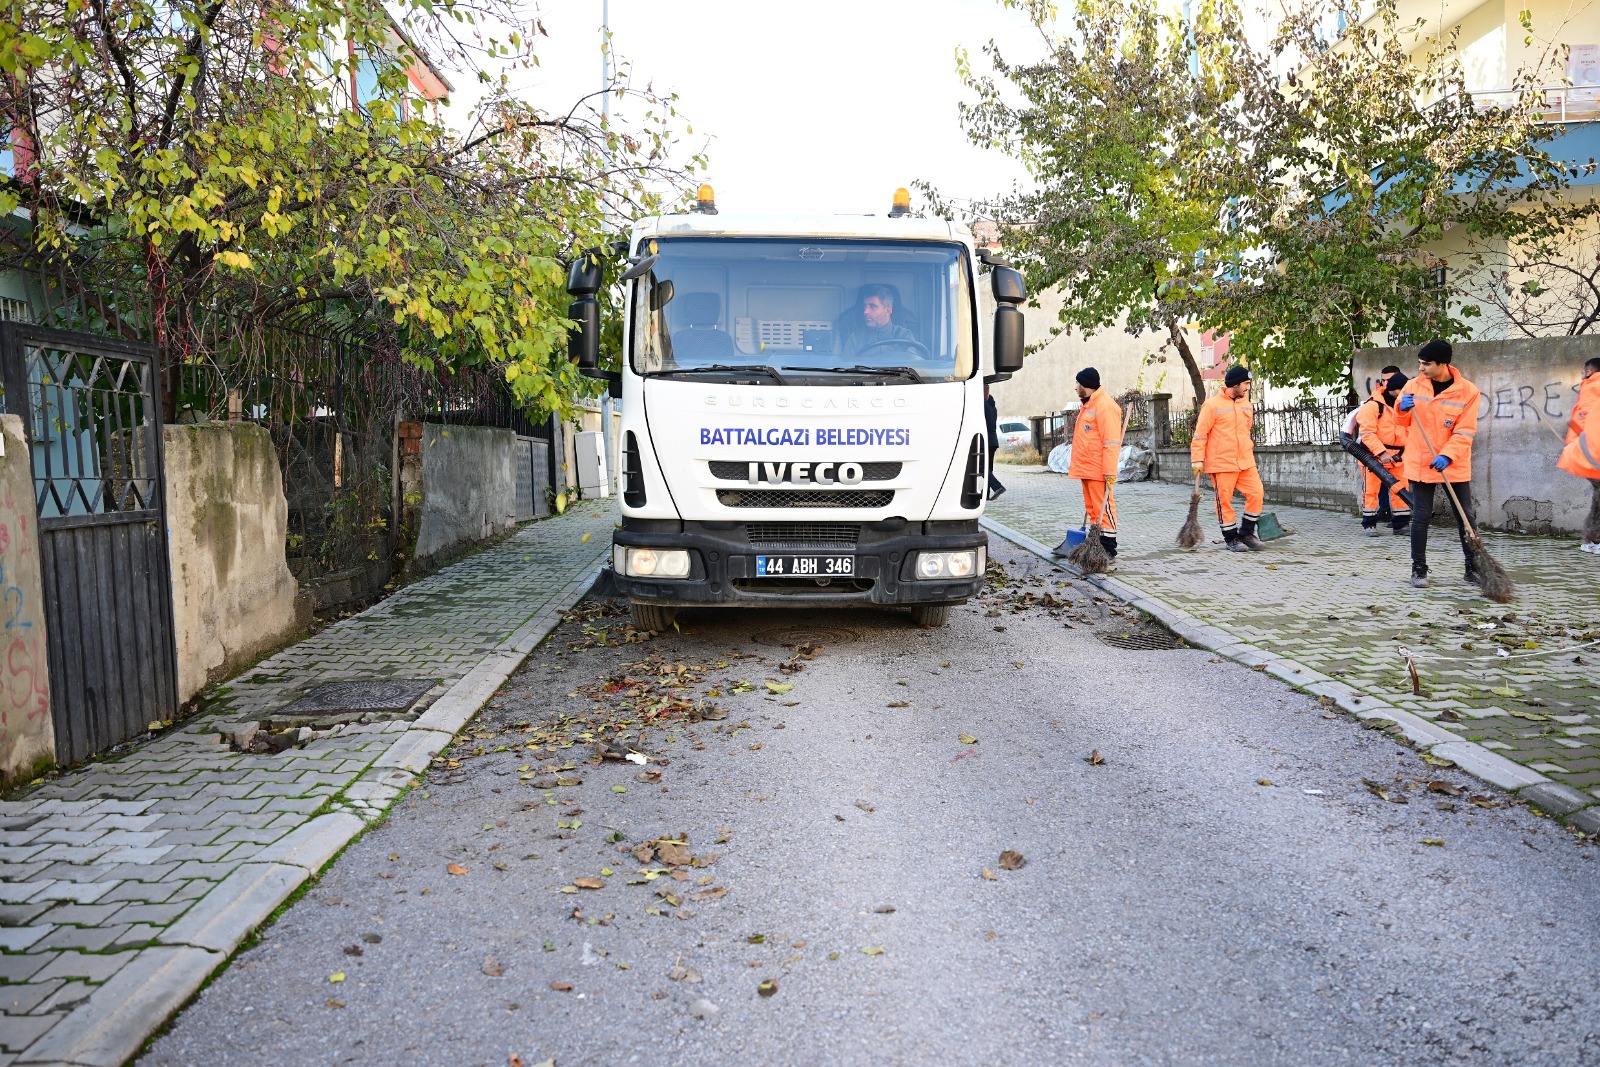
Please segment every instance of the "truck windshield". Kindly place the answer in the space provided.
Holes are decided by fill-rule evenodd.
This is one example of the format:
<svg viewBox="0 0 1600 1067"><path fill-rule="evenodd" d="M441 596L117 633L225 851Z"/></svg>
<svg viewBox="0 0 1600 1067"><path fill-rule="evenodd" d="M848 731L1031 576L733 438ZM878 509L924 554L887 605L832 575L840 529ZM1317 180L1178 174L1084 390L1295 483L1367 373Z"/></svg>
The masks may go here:
<svg viewBox="0 0 1600 1067"><path fill-rule="evenodd" d="M751 379L772 384L857 385L865 381L901 384L962 380L974 373L975 354L972 298L962 244L904 240L687 237L654 239L645 250L658 256L651 271L635 283L630 351L633 370L643 375Z"/></svg>

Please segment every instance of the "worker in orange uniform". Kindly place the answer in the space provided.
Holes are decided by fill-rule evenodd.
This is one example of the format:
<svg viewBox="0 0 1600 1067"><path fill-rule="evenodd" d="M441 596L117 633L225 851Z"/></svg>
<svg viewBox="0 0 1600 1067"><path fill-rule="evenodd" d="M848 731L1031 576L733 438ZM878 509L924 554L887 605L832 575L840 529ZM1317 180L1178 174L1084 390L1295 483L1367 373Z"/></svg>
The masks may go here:
<svg viewBox="0 0 1600 1067"><path fill-rule="evenodd" d="M1076 389L1081 405L1075 421L1068 475L1081 480L1084 505L1091 524L1098 523L1102 529L1101 543L1113 559L1117 554L1117 519L1115 505L1108 497L1119 470L1122 441L1122 410L1102 387L1098 370L1088 366L1076 374Z"/></svg>
<svg viewBox="0 0 1600 1067"><path fill-rule="evenodd" d="M1580 545L1581 550L1600 556L1600 356L1585 361L1577 400L1570 417L1563 451L1557 463L1559 468L1578 477L1590 480L1592 497L1591 511L1586 521Z"/></svg>
<svg viewBox="0 0 1600 1067"><path fill-rule="evenodd" d="M1356 413L1356 437L1396 479L1394 486L1387 489L1376 473L1364 469L1365 488L1362 512L1362 525L1370 536L1381 536L1379 525L1380 507L1384 494L1388 493L1392 533L1397 536L1407 533L1411 522L1411 509L1401 494L1407 491L1409 485L1401 468L1405 436L1395 421L1394 405L1400 391L1408 382L1407 377L1397 371L1375 385L1372 394Z"/></svg>
<svg viewBox="0 0 1600 1067"><path fill-rule="evenodd" d="M1251 436L1254 410L1248 398L1252 378L1246 368L1237 365L1229 368L1224 377L1224 388L1201 406L1191 444L1191 460L1194 472L1210 474L1215 490L1217 513L1228 551L1258 551L1266 547L1257 535L1257 527L1264 505L1264 488L1256 464ZM1242 525L1236 517L1231 499L1236 491L1243 494L1245 501Z"/></svg>
<svg viewBox="0 0 1600 1067"><path fill-rule="evenodd" d="M1411 532L1412 586L1420 588L1428 587L1427 538L1438 486L1448 481L1454 490L1468 524L1477 524L1471 490L1471 452L1477 427L1480 390L1453 368L1453 347L1446 341L1434 339L1419 350L1419 376L1405 386L1396 405L1396 422L1406 433L1403 467L1414 500ZM1467 529L1458 516L1458 530L1466 563L1464 578L1469 583L1479 583L1468 548Z"/></svg>

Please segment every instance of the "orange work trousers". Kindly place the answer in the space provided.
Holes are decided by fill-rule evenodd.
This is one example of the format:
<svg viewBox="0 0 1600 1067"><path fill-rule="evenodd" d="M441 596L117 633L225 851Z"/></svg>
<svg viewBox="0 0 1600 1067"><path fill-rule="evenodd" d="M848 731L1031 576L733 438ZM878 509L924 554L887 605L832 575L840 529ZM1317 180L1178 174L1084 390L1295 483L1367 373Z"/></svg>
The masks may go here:
<svg viewBox="0 0 1600 1067"><path fill-rule="evenodd" d="M1238 530L1238 520L1232 504L1232 497L1236 491L1243 494L1245 499L1244 518L1252 522L1259 519L1264 507L1264 487L1257 468L1253 466L1241 471L1218 472L1211 475L1216 494L1216 509L1219 522L1225 534Z"/></svg>
<svg viewBox="0 0 1600 1067"><path fill-rule="evenodd" d="M1115 536L1117 532L1116 508L1114 498L1108 501L1108 485L1103 479L1086 479L1081 481L1088 524L1100 523L1105 536ZM1102 508L1105 508L1105 517L1101 519Z"/></svg>
<svg viewBox="0 0 1600 1067"><path fill-rule="evenodd" d="M1363 468L1365 480L1365 490L1362 511L1363 517L1367 519L1376 518L1380 511L1381 496L1384 491L1383 482L1371 471ZM1399 464L1387 468L1397 479L1396 485L1389 491L1391 511L1395 520L1409 518L1411 510L1400 495L1400 491L1409 489L1409 484Z"/></svg>

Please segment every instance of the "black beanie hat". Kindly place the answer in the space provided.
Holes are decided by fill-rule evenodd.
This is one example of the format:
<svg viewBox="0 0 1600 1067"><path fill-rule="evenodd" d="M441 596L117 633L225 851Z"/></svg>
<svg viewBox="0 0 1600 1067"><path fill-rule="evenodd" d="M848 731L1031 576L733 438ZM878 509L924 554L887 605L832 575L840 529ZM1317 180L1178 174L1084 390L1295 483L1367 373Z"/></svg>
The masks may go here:
<svg viewBox="0 0 1600 1067"><path fill-rule="evenodd" d="M1448 342L1438 339L1427 342L1421 348L1418 355L1418 360L1450 365L1453 361L1453 348Z"/></svg>
<svg viewBox="0 0 1600 1067"><path fill-rule="evenodd" d="M1385 386L1385 391L1399 391L1408 383L1409 379L1402 373L1396 372L1387 379Z"/></svg>
<svg viewBox="0 0 1600 1067"><path fill-rule="evenodd" d="M1225 386L1231 388L1251 379L1250 371L1242 366L1236 365L1229 368L1224 377Z"/></svg>
<svg viewBox="0 0 1600 1067"><path fill-rule="evenodd" d="M1077 384L1092 390L1101 388L1101 380L1098 370L1092 367L1086 367L1079 371L1076 376Z"/></svg>

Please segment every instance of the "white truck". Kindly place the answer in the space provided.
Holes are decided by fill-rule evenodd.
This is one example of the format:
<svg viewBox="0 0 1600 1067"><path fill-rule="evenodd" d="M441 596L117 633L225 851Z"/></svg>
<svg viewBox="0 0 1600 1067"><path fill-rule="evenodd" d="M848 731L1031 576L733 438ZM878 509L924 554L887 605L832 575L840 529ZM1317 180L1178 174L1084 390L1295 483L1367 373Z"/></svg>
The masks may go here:
<svg viewBox="0 0 1600 1067"><path fill-rule="evenodd" d="M984 509L990 460L984 405L984 383L1008 378L1023 365L1022 275L977 249L967 227L913 216L903 189L886 217L721 216L707 185L691 212L643 219L631 233L620 372L600 369L598 294L605 281L601 255L582 254L572 263L569 357L623 400L620 431L621 527L614 532L613 577L639 628L666 630L680 607L904 606L923 628L943 625L952 606L980 592L986 570L987 538L978 521ZM978 261L990 267L980 287Z"/></svg>

